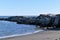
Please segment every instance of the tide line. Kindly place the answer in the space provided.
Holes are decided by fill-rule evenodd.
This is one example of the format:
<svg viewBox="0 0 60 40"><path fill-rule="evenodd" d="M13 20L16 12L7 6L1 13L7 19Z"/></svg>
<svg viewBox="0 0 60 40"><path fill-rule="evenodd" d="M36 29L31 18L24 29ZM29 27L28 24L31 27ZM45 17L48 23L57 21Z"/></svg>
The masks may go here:
<svg viewBox="0 0 60 40"><path fill-rule="evenodd" d="M13 37L22 36L32 34L44 31L45 30L38 30L36 31L23 34L17 34L11 35L0 37L0 39L9 38Z"/></svg>

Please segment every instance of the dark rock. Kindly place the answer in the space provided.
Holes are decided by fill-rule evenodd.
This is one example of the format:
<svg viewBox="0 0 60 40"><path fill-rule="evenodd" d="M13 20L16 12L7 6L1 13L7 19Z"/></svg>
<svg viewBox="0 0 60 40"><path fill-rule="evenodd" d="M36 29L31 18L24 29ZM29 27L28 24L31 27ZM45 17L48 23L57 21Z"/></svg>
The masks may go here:
<svg viewBox="0 0 60 40"><path fill-rule="evenodd" d="M54 20L53 25L57 27L55 28L60 28L60 15L56 15Z"/></svg>
<svg viewBox="0 0 60 40"><path fill-rule="evenodd" d="M45 27L49 28L50 27L54 27L52 28L57 27L55 28L60 28L60 14L52 16L48 14L46 15L40 14L42 15L40 15L36 17L31 17L19 16L13 16L6 18L0 18L0 20L10 21L14 22L17 22L19 24L28 24L35 25L39 25L39 26L44 28Z"/></svg>
<svg viewBox="0 0 60 40"><path fill-rule="evenodd" d="M41 15L37 17L38 21L37 24L41 26L42 27L50 27L51 25L51 17L48 15Z"/></svg>

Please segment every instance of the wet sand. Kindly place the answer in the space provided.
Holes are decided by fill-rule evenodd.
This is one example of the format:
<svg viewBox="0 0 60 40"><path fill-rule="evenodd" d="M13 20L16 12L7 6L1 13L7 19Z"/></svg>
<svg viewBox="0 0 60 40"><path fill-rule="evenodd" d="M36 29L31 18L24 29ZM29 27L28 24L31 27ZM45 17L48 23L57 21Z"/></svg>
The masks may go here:
<svg viewBox="0 0 60 40"><path fill-rule="evenodd" d="M22 36L19 37L18 35L18 37L14 37L10 38L0 39L1 40L60 40L60 30L50 30L42 32L41 32L34 34L33 34Z"/></svg>

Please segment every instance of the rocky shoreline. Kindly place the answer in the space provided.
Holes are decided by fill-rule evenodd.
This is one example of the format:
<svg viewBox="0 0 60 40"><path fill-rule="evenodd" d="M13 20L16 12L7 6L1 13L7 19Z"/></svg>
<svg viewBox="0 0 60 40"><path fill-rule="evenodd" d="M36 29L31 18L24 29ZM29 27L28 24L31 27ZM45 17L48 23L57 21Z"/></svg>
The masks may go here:
<svg viewBox="0 0 60 40"><path fill-rule="evenodd" d="M56 28L60 28L60 24L59 26L60 22L60 14L54 15L46 14L48 15L44 14L40 14L39 16L35 17L31 17L19 16L13 16L6 18L0 18L0 20L9 21L15 22L19 24L29 24L34 25L38 25L42 28L46 28L44 27L50 28L48 27Z"/></svg>

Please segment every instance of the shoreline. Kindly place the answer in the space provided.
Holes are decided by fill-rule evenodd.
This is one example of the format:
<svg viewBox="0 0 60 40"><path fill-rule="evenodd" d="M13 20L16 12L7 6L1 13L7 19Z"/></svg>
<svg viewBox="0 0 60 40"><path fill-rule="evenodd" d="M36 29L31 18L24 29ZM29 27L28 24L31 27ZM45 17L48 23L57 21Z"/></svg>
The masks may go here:
<svg viewBox="0 0 60 40"><path fill-rule="evenodd" d="M1 40L60 40L60 29L59 31L53 30L46 30L48 31L40 32L34 34L23 36L19 36L8 38L0 39Z"/></svg>
<svg viewBox="0 0 60 40"><path fill-rule="evenodd" d="M56 39L60 40L60 29L59 31L53 30L46 30L48 31L40 32L34 34L23 36L15 36L17 37L8 38L0 39L1 40L56 40Z"/></svg>
<svg viewBox="0 0 60 40"><path fill-rule="evenodd" d="M32 34L36 34L36 33L44 31L45 30L38 30L33 32L22 34L17 34L6 36L4 36L0 37L0 39L3 39L15 37L21 36L19 37L28 35Z"/></svg>

